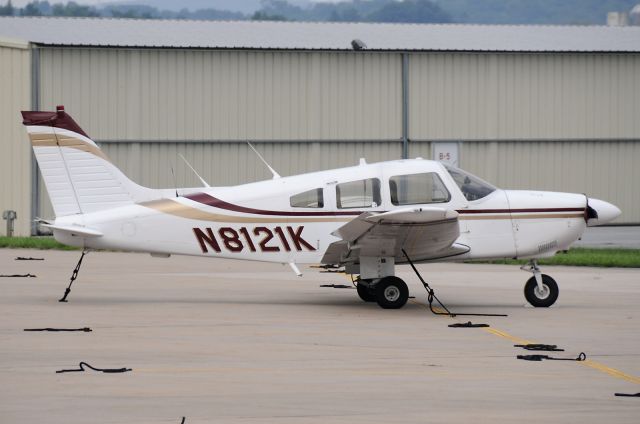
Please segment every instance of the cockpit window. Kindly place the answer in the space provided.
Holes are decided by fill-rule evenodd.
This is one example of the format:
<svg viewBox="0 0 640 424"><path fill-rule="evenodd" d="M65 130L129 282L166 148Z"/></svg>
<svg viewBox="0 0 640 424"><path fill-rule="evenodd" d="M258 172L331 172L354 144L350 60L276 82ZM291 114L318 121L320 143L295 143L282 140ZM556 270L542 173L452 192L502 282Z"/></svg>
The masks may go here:
<svg viewBox="0 0 640 424"><path fill-rule="evenodd" d="M307 191L291 196L290 200L290 204L292 207L305 208L324 208L323 192L323 188L318 188Z"/></svg>
<svg viewBox="0 0 640 424"><path fill-rule="evenodd" d="M477 200L485 197L497 189L496 187L485 181L469 173L458 168L443 164L458 186L467 200L470 201Z"/></svg>

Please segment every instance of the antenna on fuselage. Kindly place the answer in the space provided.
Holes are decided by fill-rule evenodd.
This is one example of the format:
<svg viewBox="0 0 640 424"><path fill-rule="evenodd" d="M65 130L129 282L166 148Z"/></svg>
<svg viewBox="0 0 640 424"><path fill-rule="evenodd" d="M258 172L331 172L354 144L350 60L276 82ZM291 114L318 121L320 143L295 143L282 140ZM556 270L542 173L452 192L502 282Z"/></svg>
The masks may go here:
<svg viewBox="0 0 640 424"><path fill-rule="evenodd" d="M173 179L175 189L176 197L179 197L177 185L177 182L173 167L172 165L170 168Z"/></svg>
<svg viewBox="0 0 640 424"><path fill-rule="evenodd" d="M178 153L178 155L186 164L193 172L202 183L205 187L210 187L210 186L197 172L186 159L182 154Z"/></svg>
<svg viewBox="0 0 640 424"><path fill-rule="evenodd" d="M273 175L273 179L277 179L282 177L267 163L267 162L258 151L254 148L252 144L247 140L247 143L250 148L254 151L259 158L267 167L271 172Z"/></svg>

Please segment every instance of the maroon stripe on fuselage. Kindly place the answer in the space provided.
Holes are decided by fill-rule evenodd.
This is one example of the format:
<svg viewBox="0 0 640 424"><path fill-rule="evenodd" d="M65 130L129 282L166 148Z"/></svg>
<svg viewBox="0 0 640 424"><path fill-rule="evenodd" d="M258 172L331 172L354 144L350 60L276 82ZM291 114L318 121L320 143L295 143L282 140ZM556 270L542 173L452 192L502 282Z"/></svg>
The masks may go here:
<svg viewBox="0 0 640 424"><path fill-rule="evenodd" d="M582 208L534 208L530 209L483 209L461 210L456 210L460 214L473 214L496 213L522 213L545 212L582 212L586 209Z"/></svg>
<svg viewBox="0 0 640 424"><path fill-rule="evenodd" d="M184 197L199 203L218 208L238 212L271 216L352 216L360 215L362 211L324 212L297 212L279 211L255 209L229 203L205 193L198 193L191 195L184 196Z"/></svg>
<svg viewBox="0 0 640 424"><path fill-rule="evenodd" d="M233 204L222 200L205 193L197 193L185 196L184 197L199 203L221 209L244 213L272 216L354 216L361 215L364 211L310 212L296 212L267 210L251 208ZM474 214L507 213L560 212L583 212L585 208L533 208L531 209L484 209L456 210L460 214ZM375 211L379 213L385 211Z"/></svg>

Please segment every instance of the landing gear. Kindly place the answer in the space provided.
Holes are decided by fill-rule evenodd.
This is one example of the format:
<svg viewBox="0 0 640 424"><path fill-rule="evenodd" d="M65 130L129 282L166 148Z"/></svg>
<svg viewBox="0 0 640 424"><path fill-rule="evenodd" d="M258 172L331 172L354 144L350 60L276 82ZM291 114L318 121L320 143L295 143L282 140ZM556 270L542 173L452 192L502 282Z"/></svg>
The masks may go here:
<svg viewBox="0 0 640 424"><path fill-rule="evenodd" d="M366 302L372 302L376 301L376 298L374 293L370 287L358 281L357 286L356 284L357 292L358 294L361 299Z"/></svg>
<svg viewBox="0 0 640 424"><path fill-rule="evenodd" d="M541 273L536 261L532 260L529 264L520 268L533 273L533 277L530 278L525 285L524 292L526 300L534 307L549 307L555 303L559 294L559 289L557 284L554 279L547 275Z"/></svg>
<svg viewBox="0 0 640 424"><path fill-rule="evenodd" d="M399 309L405 305L409 297L409 291L405 282L400 278L393 276L389 276L378 279L372 280L363 280L358 277L356 286L359 297L366 302L377 302L379 306L385 309Z"/></svg>
<svg viewBox="0 0 640 424"><path fill-rule="evenodd" d="M400 278L393 276L389 276L381 279L372 287L375 294L376 300L379 306L385 309L399 309L405 305L409 297L409 292L406 283Z"/></svg>

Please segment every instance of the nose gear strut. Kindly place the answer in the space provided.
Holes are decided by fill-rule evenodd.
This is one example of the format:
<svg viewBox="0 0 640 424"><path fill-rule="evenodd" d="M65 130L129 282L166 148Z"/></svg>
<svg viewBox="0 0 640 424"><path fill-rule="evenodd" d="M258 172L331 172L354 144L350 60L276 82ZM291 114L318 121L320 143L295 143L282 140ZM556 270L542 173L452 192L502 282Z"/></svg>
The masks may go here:
<svg viewBox="0 0 640 424"><path fill-rule="evenodd" d="M557 284L553 278L545 274L542 274L540 269L536 260L532 259L529 263L520 267L521 270L530 272L534 275L526 282L524 289L525 298L533 307L548 307L554 304L558 298L559 292Z"/></svg>

